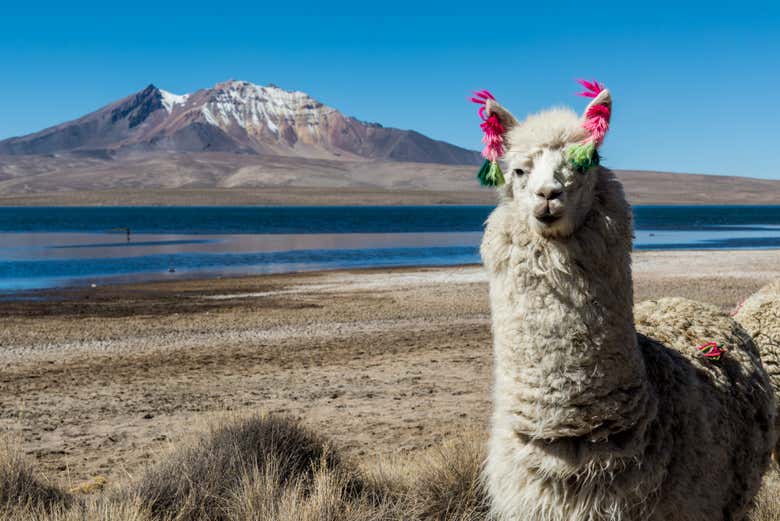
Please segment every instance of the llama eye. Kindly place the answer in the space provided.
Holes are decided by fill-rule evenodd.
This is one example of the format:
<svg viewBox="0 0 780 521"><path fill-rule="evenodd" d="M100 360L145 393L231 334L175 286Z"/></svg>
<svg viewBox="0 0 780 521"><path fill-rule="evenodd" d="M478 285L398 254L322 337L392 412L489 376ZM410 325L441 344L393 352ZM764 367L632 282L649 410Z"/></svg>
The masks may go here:
<svg viewBox="0 0 780 521"><path fill-rule="evenodd" d="M517 168L515 169L514 170L514 174L518 176L521 176L525 174L525 171L522 169Z"/></svg>

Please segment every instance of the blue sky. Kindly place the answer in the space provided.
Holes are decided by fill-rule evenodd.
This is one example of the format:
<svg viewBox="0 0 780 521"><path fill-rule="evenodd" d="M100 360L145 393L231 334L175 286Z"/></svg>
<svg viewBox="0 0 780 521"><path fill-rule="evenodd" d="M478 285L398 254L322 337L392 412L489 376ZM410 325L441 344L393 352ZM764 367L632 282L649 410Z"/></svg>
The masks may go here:
<svg viewBox="0 0 780 521"><path fill-rule="evenodd" d="M33 2L3 7L0 16L0 60L4 72L0 87L0 138L28 133L81 115L151 84L176 93L186 93L231 78L301 90L349 115L390 126L411 129L476 150L480 137L475 108L465 100L472 89L488 88L518 116L553 105L585 106L584 100L574 96L577 77L597 78L611 88L615 101L612 130L603 148L604 163L610 167L737 175L780 179L780 168L774 157L780 147L780 7L769 2L708 3L698 2L556 2L556 7L532 7L523 4L438 2L274 3L230 1L205 3L172 1L156 2Z"/></svg>

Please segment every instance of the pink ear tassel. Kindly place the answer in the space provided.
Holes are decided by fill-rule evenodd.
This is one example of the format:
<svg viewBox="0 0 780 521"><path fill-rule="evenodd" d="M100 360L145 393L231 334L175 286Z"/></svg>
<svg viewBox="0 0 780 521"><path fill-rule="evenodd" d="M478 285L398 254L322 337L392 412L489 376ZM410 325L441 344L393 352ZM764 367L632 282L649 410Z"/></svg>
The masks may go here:
<svg viewBox="0 0 780 521"><path fill-rule="evenodd" d="M576 81L583 86L587 90L577 94L584 97L594 98L604 89L604 85L594 80L595 81L590 82L581 78Z"/></svg>
<svg viewBox="0 0 780 521"><path fill-rule="evenodd" d="M597 147L601 145L609 128L609 122L611 114L610 108L605 105L596 105L589 108L586 112L585 119L582 126L590 133L591 139Z"/></svg>
<svg viewBox="0 0 780 521"><path fill-rule="evenodd" d="M589 141L593 142L596 147L601 145L608 130L611 113L610 107L606 105L593 105L586 110L583 126L590 134ZM595 99L604 89L604 85L596 81L588 82L590 81L579 79L578 81L586 90L577 95Z"/></svg>
<svg viewBox="0 0 780 521"><path fill-rule="evenodd" d="M470 98L472 102L482 105L477 112L483 121L480 126L484 134L482 141L485 145L481 155L491 162L495 161L504 154L503 141L504 128L496 114L492 114L488 117L485 116L485 112L487 100L495 100L495 97L488 90L474 91L474 97Z"/></svg>
<svg viewBox="0 0 780 521"><path fill-rule="evenodd" d="M503 134L505 130L496 115L492 113L480 126L484 134L482 140L485 146L482 152L483 157L490 161L495 161L504 155L503 140Z"/></svg>

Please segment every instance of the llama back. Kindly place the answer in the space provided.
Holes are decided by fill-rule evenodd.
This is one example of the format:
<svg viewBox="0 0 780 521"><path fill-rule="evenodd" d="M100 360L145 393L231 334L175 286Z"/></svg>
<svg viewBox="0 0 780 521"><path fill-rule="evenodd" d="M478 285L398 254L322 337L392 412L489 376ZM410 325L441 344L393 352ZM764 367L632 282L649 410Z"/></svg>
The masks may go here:
<svg viewBox="0 0 780 521"><path fill-rule="evenodd" d="M654 301L642 302L635 307L636 326L650 378L655 381L659 392L659 418L674 416L679 424L668 426L674 434L674 463L670 465L668 483L677 483L685 493L687 502L697 502L703 509L708 505L716 505L718 497L727 499L725 512L730 512L733 519L741 519L749 507L752 494L760 487L761 479L769 461L769 450L775 438L775 405L769 377L764 369L753 341L744 329L733 319L713 306L681 298L665 298ZM705 357L699 347L712 341L726 352L717 360ZM699 476L716 468L721 478L714 486ZM706 450L707 459L692 458L691 454ZM676 375L670 381L668 372L661 368L675 367ZM670 490L663 495L668 498L676 492ZM716 511L711 514L717 519L722 514Z"/></svg>

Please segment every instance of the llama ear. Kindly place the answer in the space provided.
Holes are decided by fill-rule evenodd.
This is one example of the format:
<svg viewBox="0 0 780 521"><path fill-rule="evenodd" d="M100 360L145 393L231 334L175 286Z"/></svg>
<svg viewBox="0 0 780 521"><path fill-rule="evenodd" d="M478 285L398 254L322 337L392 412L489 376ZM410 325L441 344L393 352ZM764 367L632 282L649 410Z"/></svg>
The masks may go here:
<svg viewBox="0 0 780 521"><path fill-rule="evenodd" d="M487 118L492 115L496 115L504 128L506 132L518 124L517 119L510 112L494 99L487 99L485 106L485 114Z"/></svg>
<svg viewBox="0 0 780 521"><path fill-rule="evenodd" d="M586 108L583 114L583 119L587 118L589 113L592 113L596 106L605 106L611 113L612 105L612 100L610 91L608 89L604 88L593 98Z"/></svg>
<svg viewBox="0 0 780 521"><path fill-rule="evenodd" d="M593 98L586 108L582 116L583 127L587 130L590 135L590 139L597 149L600 146L609 128L612 110L612 100L610 91L594 81L591 85L585 82L583 84L592 92L587 92L580 94L582 95Z"/></svg>
<svg viewBox="0 0 780 521"><path fill-rule="evenodd" d="M601 84L596 81L577 80L586 90L578 94L592 99L584 111L582 118L582 126L588 135L583 141L567 146L568 157L575 169L584 174L591 168L599 164L599 158L598 149L601 145L608 130L612 109L612 101L610 92Z"/></svg>

